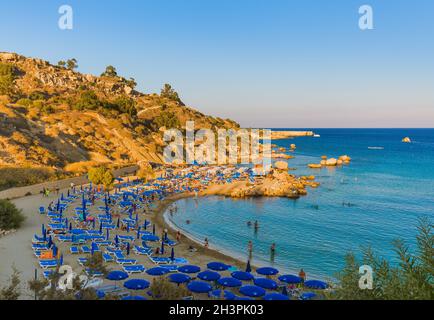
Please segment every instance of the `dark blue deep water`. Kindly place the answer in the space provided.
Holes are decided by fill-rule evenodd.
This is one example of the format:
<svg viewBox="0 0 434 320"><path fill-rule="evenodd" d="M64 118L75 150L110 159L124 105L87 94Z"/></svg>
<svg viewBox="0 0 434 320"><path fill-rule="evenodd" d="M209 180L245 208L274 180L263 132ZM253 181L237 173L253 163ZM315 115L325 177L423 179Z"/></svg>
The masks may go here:
<svg viewBox="0 0 434 320"><path fill-rule="evenodd" d="M434 217L434 129L315 129L315 133L321 134L320 138L306 137L275 141L280 146L288 147L292 142L297 145L294 159L288 160L289 166L297 169L293 173L299 175L315 175L322 186L317 189L308 189L308 195L297 200L267 198L240 200L218 197L211 197L200 199L186 199L178 201L178 212L171 219L174 224L201 240L208 236L210 245L247 260L247 241L252 240L254 244L254 263L261 265L272 264L286 271L296 271L303 267L308 275L331 279L343 266L345 252L352 251L359 255L361 247L370 245L377 253L393 262L397 260L391 242L398 238L405 240L414 250L418 218L423 216ZM321 156L336 157L345 154L353 158L350 165L335 168L307 169L307 163L319 163ZM259 220L260 228L256 234L245 222ZM274 262L270 261L269 247L276 242L277 250ZM413 140L411 144L401 143L402 138L408 136ZM367 147L385 147L380 150L372 150ZM188 225L184 222L188 219L192 222Z"/></svg>

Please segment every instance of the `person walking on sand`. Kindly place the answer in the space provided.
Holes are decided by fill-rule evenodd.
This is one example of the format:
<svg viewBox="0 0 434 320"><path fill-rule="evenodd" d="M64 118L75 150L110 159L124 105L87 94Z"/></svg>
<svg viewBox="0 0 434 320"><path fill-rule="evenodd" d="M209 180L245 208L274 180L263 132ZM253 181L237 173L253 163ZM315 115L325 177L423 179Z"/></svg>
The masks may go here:
<svg viewBox="0 0 434 320"><path fill-rule="evenodd" d="M204 247L207 248L209 247L209 243L208 238L205 238Z"/></svg>
<svg viewBox="0 0 434 320"><path fill-rule="evenodd" d="M299 277L302 279L302 283L304 283L306 279L306 274L302 268L299 273Z"/></svg>
<svg viewBox="0 0 434 320"><path fill-rule="evenodd" d="M177 242L180 242L181 238L181 232L178 230L176 234L176 238Z"/></svg>

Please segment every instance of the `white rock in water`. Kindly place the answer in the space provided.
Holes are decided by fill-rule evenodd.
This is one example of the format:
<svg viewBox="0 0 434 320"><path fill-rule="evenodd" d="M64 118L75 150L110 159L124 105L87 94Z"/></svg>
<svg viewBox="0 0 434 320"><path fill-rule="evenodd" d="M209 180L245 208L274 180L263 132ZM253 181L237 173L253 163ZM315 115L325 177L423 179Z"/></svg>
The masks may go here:
<svg viewBox="0 0 434 320"><path fill-rule="evenodd" d="M277 161L276 163L275 161L274 167L280 170L288 170L288 163L283 161Z"/></svg>

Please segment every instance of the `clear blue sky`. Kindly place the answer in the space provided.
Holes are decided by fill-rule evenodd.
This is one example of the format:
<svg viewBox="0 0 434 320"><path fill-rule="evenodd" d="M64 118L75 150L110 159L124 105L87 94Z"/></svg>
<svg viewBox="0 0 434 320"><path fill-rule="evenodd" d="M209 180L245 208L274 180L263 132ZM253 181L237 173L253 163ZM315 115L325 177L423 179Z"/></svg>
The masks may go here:
<svg viewBox="0 0 434 320"><path fill-rule="evenodd" d="M0 51L11 51L30 56L40 57L54 63L61 59L73 57L78 59L80 72L100 74L106 65L113 64L121 75L136 78L141 91L157 93L164 83L172 83L186 103L206 113L235 119L244 126L269 127L434 127L434 0L281 0L132 0L128 1L14 0L1 3L0 20ZM63 4L70 4L74 10L74 31L62 31L57 27L58 9ZM362 31L358 28L358 8L363 4L370 4L374 10L374 30Z"/></svg>

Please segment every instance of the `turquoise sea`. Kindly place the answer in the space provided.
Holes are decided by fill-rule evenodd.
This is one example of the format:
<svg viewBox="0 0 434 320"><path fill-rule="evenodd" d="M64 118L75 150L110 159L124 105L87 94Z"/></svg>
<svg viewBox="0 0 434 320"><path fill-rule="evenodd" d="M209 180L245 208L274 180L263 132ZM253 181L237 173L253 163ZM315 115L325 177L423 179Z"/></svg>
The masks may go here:
<svg viewBox="0 0 434 320"><path fill-rule="evenodd" d="M252 239L254 245L253 262L259 265L273 265L287 272L296 272L302 267L310 277L331 278L343 267L345 252L352 251L359 255L361 247L370 245L377 253L393 262L397 260L391 242L398 238L405 240L414 249L418 218L424 216L434 219L434 129L313 129L321 138L307 137L274 141L278 146L288 147L292 142L297 145L294 159L288 160L289 167L297 169L290 172L299 175L315 175L321 186L317 189L308 189L308 195L296 200L280 198L263 198L240 200L218 197L211 197L195 199L184 199L177 202L178 212L168 219L174 224L198 239L208 238L212 246L247 261L247 242ZM346 154L353 158L350 165L334 168L308 169L306 163L319 163L321 156L336 157ZM259 221L259 229L256 233L253 227L247 227L247 221ZM277 250L273 262L270 256L270 245L276 243ZM410 136L413 142L409 144L401 143L402 137ZM369 147L381 147L385 149L369 149ZM186 224L186 220L191 220L191 224Z"/></svg>

